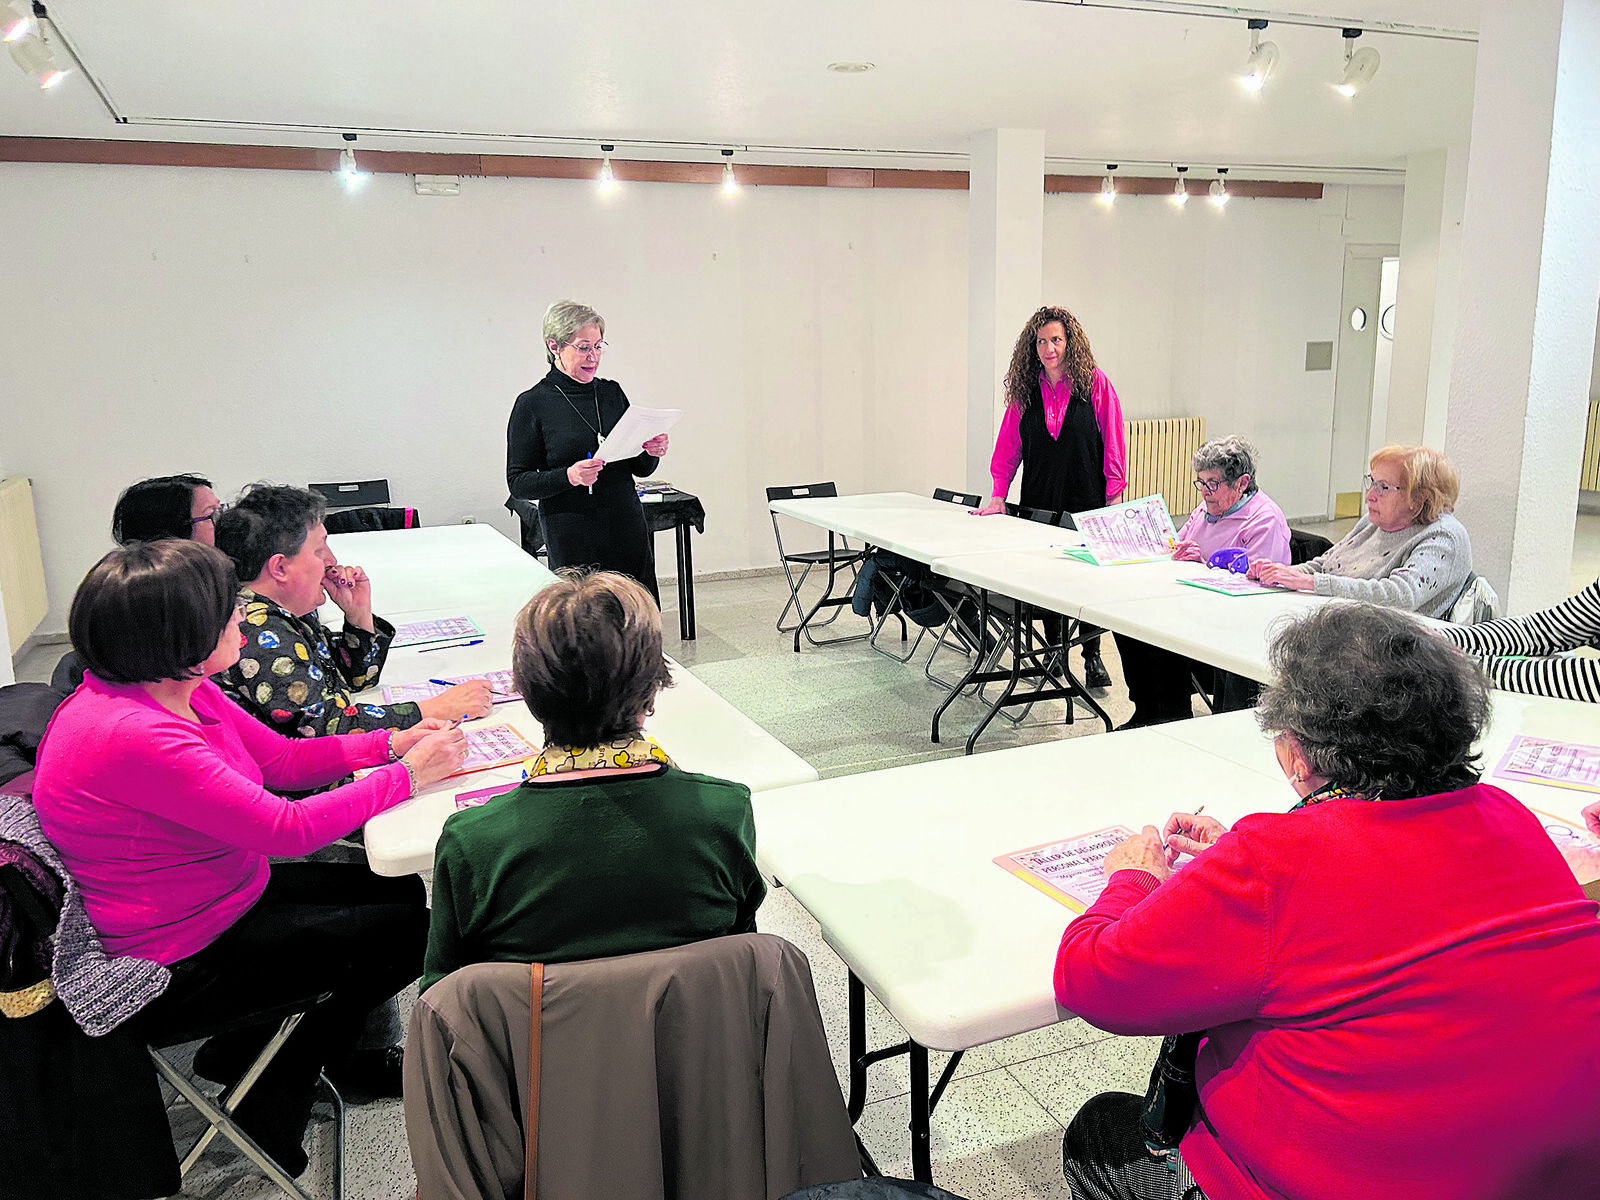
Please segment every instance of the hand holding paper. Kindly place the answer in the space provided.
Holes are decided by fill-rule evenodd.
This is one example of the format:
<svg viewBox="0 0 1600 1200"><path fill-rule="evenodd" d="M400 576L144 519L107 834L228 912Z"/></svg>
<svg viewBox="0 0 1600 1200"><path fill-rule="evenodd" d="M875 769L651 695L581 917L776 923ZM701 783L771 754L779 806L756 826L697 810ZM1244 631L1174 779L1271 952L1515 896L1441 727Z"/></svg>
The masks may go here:
<svg viewBox="0 0 1600 1200"><path fill-rule="evenodd" d="M629 406L596 451L594 458L609 462L620 462L637 456L644 451L644 443L668 432L682 416L682 410Z"/></svg>

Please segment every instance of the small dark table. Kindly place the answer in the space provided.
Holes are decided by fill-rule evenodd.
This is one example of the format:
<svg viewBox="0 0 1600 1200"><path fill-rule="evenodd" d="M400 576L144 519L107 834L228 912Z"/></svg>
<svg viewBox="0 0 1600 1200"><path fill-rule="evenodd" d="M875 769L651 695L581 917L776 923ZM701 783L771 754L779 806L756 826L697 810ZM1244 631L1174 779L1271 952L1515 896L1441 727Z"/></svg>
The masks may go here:
<svg viewBox="0 0 1600 1200"><path fill-rule="evenodd" d="M658 492L647 493L641 498L647 529L653 534L670 528L675 531L678 594L681 640L695 641L696 633L692 554L690 527L704 533L705 510L698 497L675 488ZM521 546L528 554L537 554L543 549L544 541L539 523L537 502L509 497L504 506L517 515L521 524Z"/></svg>

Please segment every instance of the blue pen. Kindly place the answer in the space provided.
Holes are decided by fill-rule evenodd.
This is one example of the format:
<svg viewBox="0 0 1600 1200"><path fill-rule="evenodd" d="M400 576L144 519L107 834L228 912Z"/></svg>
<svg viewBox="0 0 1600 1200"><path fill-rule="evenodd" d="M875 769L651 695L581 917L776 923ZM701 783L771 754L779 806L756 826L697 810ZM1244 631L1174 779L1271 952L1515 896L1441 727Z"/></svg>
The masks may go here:
<svg viewBox="0 0 1600 1200"><path fill-rule="evenodd" d="M591 483L587 489L589 494L592 495L593 491L593 484ZM586 460L592 460L594 454L590 453L586 455Z"/></svg>
<svg viewBox="0 0 1600 1200"><path fill-rule="evenodd" d="M423 647L419 652L424 653L439 650L454 648L461 648L475 646L483 643L483 638L479 638L467 641Z"/></svg>
<svg viewBox="0 0 1600 1200"><path fill-rule="evenodd" d="M454 684L447 680L434 678L428 680L429 683L438 685L447 688L455 686Z"/></svg>

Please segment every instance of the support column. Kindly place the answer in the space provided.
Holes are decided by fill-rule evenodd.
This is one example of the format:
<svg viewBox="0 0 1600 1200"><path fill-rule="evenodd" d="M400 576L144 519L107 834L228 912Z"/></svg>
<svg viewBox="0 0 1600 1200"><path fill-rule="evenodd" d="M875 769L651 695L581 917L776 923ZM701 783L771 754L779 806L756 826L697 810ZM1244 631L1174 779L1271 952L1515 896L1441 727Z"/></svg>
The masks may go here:
<svg viewBox="0 0 1600 1200"><path fill-rule="evenodd" d="M987 496L992 487L988 470L1003 401L1003 378L1017 333L1041 303L1044 148L1043 130L989 129L973 136L969 192L969 307L967 439L967 461L969 489Z"/></svg>
<svg viewBox="0 0 1600 1200"><path fill-rule="evenodd" d="M1443 446L1450 366L1457 314L1462 206L1465 198L1467 149L1463 146L1411 154L1407 159L1389 403L1383 442Z"/></svg>
<svg viewBox="0 0 1600 1200"><path fill-rule="evenodd" d="M1457 514L1473 536L1474 568L1489 578L1514 614L1549 604L1566 596L1600 284L1600 0L1482 0L1472 132L1462 233L1459 312L1450 377L1446 448L1462 473L1463 493Z"/></svg>

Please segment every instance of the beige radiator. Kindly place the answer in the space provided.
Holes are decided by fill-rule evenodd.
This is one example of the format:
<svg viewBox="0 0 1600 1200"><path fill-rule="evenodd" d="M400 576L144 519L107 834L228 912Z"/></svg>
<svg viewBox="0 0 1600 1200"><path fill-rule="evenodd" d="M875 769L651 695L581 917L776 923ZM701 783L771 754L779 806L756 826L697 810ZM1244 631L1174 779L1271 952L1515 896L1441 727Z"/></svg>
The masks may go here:
<svg viewBox="0 0 1600 1200"><path fill-rule="evenodd" d="M1586 491L1600 491L1600 399L1590 399L1588 421L1580 479L1580 489Z"/></svg>
<svg viewBox="0 0 1600 1200"><path fill-rule="evenodd" d="M1192 455L1206 440L1205 420L1201 416L1132 421L1127 423L1127 460L1128 484L1124 499L1135 499L1155 493L1163 495L1175 524L1181 525L1198 501L1193 486Z"/></svg>
<svg viewBox="0 0 1600 1200"><path fill-rule="evenodd" d="M41 555L30 483L25 477L8 477L0 481L0 587L10 644L7 654L13 654L44 619L48 609Z"/></svg>

